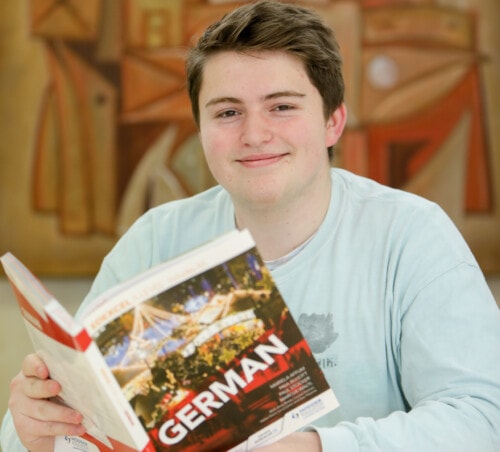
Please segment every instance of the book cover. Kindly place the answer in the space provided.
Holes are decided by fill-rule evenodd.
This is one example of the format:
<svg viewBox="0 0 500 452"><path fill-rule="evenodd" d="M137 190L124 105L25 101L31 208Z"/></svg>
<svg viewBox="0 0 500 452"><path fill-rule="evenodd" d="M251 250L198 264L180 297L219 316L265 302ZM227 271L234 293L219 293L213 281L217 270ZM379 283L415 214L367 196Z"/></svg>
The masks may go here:
<svg viewBox="0 0 500 452"><path fill-rule="evenodd" d="M149 437L154 450L182 451L247 450L272 442L307 425L335 408L338 403L315 359L247 231L234 231L219 239L166 263L160 265L104 293L85 310L83 316L83 329L100 353L122 394Z"/></svg>

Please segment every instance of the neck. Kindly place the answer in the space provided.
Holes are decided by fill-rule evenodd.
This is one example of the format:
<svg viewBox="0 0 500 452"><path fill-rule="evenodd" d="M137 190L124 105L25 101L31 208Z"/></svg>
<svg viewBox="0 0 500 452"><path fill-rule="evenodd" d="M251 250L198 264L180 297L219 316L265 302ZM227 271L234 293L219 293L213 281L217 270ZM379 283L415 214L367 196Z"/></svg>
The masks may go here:
<svg viewBox="0 0 500 452"><path fill-rule="evenodd" d="M264 260L273 260L286 255L302 244L316 232L325 218L329 206L331 189L329 184L328 188L312 198L296 199L293 204L281 207L275 205L263 207L245 208L235 205L236 224L240 228L247 228L251 233Z"/></svg>

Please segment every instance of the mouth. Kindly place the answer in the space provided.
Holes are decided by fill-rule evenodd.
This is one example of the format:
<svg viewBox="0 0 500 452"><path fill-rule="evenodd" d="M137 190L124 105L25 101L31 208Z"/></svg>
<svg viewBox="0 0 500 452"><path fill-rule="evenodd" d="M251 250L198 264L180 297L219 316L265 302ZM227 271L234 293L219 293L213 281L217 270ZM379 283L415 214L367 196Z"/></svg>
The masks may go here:
<svg viewBox="0 0 500 452"><path fill-rule="evenodd" d="M250 168L268 166L276 163L280 161L286 157L289 153L284 153L282 154L266 154L252 155L241 159L237 159L236 161L246 167Z"/></svg>

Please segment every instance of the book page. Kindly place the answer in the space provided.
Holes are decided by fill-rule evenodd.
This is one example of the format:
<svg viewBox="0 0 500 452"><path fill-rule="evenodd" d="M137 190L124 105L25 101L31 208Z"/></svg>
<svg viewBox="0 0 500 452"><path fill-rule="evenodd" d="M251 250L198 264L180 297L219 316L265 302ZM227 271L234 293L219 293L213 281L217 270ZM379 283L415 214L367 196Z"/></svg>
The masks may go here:
<svg viewBox="0 0 500 452"><path fill-rule="evenodd" d="M108 398L100 384L96 383L96 376L93 369L89 367L88 353L80 353L52 339L34 328L27 329L33 342L38 345L38 353L50 370L50 377L62 385L61 397L67 405L79 411L84 417L83 423L89 434L110 447L112 447L105 433L106 428L109 434L117 433L108 430L114 426L109 421L106 426L99 423L97 419L106 419L110 420L116 417L113 407L102 402ZM90 346L95 347L95 344Z"/></svg>

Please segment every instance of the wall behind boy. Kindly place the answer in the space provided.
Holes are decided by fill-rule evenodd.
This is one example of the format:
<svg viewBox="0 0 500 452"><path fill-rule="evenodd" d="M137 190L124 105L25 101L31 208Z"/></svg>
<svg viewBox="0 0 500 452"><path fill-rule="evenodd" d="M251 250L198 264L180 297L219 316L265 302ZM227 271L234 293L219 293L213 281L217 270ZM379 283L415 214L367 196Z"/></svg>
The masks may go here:
<svg viewBox="0 0 500 452"><path fill-rule="evenodd" d="M0 254L10 249L39 274L91 275L122 231L147 208L170 199L191 195L213 184L198 143L185 90L183 62L186 47L212 21L241 2L197 0L112 0L60 1L22 0L0 4L0 133ZM500 272L500 127L500 88L496 82L500 79L500 3L495 0L318 0L296 2L316 9L335 28L343 50L349 122L334 163L394 186L424 195L440 203L460 227L486 273Z"/></svg>

